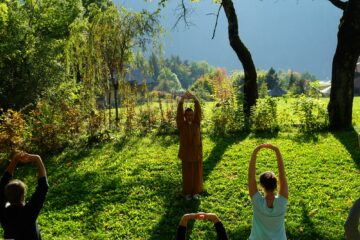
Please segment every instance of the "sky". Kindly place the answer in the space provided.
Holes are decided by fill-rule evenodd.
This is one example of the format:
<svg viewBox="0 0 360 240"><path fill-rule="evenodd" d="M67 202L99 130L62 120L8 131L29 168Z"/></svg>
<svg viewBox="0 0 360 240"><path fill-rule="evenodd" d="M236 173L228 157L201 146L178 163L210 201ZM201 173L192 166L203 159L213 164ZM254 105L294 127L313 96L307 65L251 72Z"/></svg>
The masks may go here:
<svg viewBox="0 0 360 240"><path fill-rule="evenodd" d="M322 0L233 0L239 23L239 34L241 39L250 51L257 69L268 70L271 66L276 70L286 71L290 69L300 72L308 71L320 80L331 80L331 65L337 42L337 31L342 12L328 1ZM175 30L171 30L176 21L176 9L181 0L169 0L168 4L162 11L161 23L166 30L163 42L165 56L178 55L182 60L197 61L204 60L213 66L225 67L229 73L234 70L243 70L242 66L235 53L230 46L227 33L227 20L222 9L220 13L215 39L211 39L216 19L215 15L219 6L214 4L212 0L202 0L197 3L192 3L188 0L184 1L193 11L190 19L193 25L188 28L181 21ZM157 6L157 1L146 2L142 0L115 0L116 5L122 5L134 11L138 11L143 9L154 10Z"/></svg>

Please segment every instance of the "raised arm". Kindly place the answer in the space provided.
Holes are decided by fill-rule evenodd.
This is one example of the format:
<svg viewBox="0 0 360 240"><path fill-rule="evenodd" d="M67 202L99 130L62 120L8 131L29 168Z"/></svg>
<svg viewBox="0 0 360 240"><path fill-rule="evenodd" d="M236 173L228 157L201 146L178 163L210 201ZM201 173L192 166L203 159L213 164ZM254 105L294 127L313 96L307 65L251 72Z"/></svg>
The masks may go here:
<svg viewBox="0 0 360 240"><path fill-rule="evenodd" d="M23 156L25 154L22 152L18 152L20 153L17 153L11 157L10 163L9 164L6 169L6 173L7 172L11 175L13 175L15 169L18 163Z"/></svg>
<svg viewBox="0 0 360 240"><path fill-rule="evenodd" d="M218 240L228 240L228 239L225 228L224 227L217 215L213 213L198 213L198 218L200 219L209 220L213 222L216 232L217 232Z"/></svg>
<svg viewBox="0 0 360 240"><path fill-rule="evenodd" d="M27 163L34 162L37 167L38 171L38 184L35 191L32 195L30 200L26 205L27 209L30 214L29 216L34 222L37 218L44 203L48 190L48 185L45 166L44 165L40 156L35 154L27 154L27 153L21 158L20 162Z"/></svg>
<svg viewBox="0 0 360 240"><path fill-rule="evenodd" d="M195 108L194 113L194 122L200 124L201 120L201 108L199 100L194 96L195 95L190 94L191 97L194 101Z"/></svg>
<svg viewBox="0 0 360 240"><path fill-rule="evenodd" d="M11 179L18 162L19 158L20 157L22 153L18 153L11 157L11 158L10 162L6 169L6 170L1 179L0 184L0 221L2 220L4 207L5 207L6 200L5 193L4 194L5 187L9 182Z"/></svg>
<svg viewBox="0 0 360 240"><path fill-rule="evenodd" d="M188 214L184 214L181 219L177 230L176 240L185 240L187 224L189 220L195 219L197 215L196 213L186 213Z"/></svg>
<svg viewBox="0 0 360 240"><path fill-rule="evenodd" d="M177 128L179 128L183 125L184 121L184 112L183 105L185 96L183 95L180 100L178 104L177 110L177 114L176 118Z"/></svg>
<svg viewBox="0 0 360 240"><path fill-rule="evenodd" d="M288 186L285 171L282 155L278 147L274 146L275 145L268 144L270 149L274 150L276 154L278 168L279 174L279 194L287 199L288 197Z"/></svg>
<svg viewBox="0 0 360 240"><path fill-rule="evenodd" d="M41 158L39 155L33 154L23 153L23 155L20 160L20 162L25 163L34 162L37 167L38 171L38 178L46 177L46 170Z"/></svg>
<svg viewBox="0 0 360 240"><path fill-rule="evenodd" d="M258 151L262 148L262 145L259 145L254 149L249 163L248 174L248 188L250 197L253 197L258 191L257 187L255 174L256 172L256 160Z"/></svg>

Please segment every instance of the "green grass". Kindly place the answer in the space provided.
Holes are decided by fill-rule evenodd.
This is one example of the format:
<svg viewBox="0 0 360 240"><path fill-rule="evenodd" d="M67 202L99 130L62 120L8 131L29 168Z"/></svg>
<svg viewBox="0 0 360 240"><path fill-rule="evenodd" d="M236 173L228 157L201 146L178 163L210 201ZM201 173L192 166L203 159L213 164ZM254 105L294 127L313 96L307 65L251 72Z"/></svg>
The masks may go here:
<svg viewBox="0 0 360 240"><path fill-rule="evenodd" d="M251 152L257 144L268 142L279 146L283 154L290 189L288 209L285 222L288 239L344 239L343 225L353 201L359 197L360 182L359 178L360 158L357 135L355 131L347 132L321 133L310 135L302 135L298 133L254 134L214 139L207 135L203 135L204 163L204 183L205 191L200 201L185 201L181 195L181 162L177 159L178 143L178 136L147 137L126 139L120 137L109 143L92 148L81 148L67 151L50 159L45 159L49 178L50 190L44 207L38 220L43 239L148 239L153 240L164 239L174 239L178 222L184 213L201 211L217 213L224 224L230 239L247 239L251 229L252 210L247 191L247 169ZM213 227L209 222L194 222L189 225L191 232L190 239L215 239ZM276 157L267 149L259 153L257 173L270 169L276 171ZM17 176L30 185L30 194L34 188L36 171L32 168L20 168ZM354 100L354 123L359 126L359 99Z"/></svg>

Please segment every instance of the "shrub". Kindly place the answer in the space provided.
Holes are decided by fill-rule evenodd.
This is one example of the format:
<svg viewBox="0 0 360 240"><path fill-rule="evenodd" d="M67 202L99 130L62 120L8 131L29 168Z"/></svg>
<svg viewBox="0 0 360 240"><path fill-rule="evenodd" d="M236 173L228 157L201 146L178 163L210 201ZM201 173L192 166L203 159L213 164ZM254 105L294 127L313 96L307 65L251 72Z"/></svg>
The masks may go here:
<svg viewBox="0 0 360 240"><path fill-rule="evenodd" d="M300 124L299 126L300 131L309 132L323 129L328 126L328 115L325 104L320 101L320 100L302 95L294 102L293 108L295 113L299 119Z"/></svg>
<svg viewBox="0 0 360 240"><path fill-rule="evenodd" d="M210 122L209 127L210 134L219 136L228 134L237 133L245 129L244 114L243 116L242 104L237 102L234 95L234 97L228 100L227 101L217 102L214 106L212 110L212 114Z"/></svg>
<svg viewBox="0 0 360 240"><path fill-rule="evenodd" d="M32 146L36 152L43 153L58 151L64 148L65 146L78 140L86 131L85 127L88 121L90 114L86 114L86 110L81 110L87 108L79 105L79 94L77 94L77 88L71 83L66 83L66 82L54 89L50 89L46 92L44 94L43 98L39 99L34 110L30 112L28 121L32 134Z"/></svg>
<svg viewBox="0 0 360 240"><path fill-rule="evenodd" d="M277 100L268 96L264 98L258 99L257 100L256 106L252 107L251 116L251 118L252 130L257 131L274 131L278 130L279 126L278 127L277 112Z"/></svg>
<svg viewBox="0 0 360 240"><path fill-rule="evenodd" d="M30 134L29 128L21 113L10 109L4 112L3 113L0 108L0 152L7 154L17 150L25 150L27 141L31 136L31 132Z"/></svg>

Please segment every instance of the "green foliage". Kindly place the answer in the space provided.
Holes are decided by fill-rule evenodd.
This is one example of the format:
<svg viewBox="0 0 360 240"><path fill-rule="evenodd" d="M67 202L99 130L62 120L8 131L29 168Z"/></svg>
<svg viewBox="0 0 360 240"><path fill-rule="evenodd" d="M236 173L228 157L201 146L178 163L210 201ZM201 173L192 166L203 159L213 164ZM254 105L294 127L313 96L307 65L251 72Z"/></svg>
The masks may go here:
<svg viewBox="0 0 360 240"><path fill-rule="evenodd" d="M213 94L214 92L211 80L209 75L204 75L195 81L193 85L190 88L191 91L195 93L198 97L204 100L209 101L213 100Z"/></svg>
<svg viewBox="0 0 360 240"><path fill-rule="evenodd" d="M268 96L269 94L268 95L268 90L267 83L264 81L263 81L259 88L259 98L264 98Z"/></svg>
<svg viewBox="0 0 360 240"><path fill-rule="evenodd" d="M81 90L73 82L65 82L56 88L50 89L44 93L43 99L39 99L35 108L30 114L29 119L29 124L32 135L31 143L33 151L41 153L52 153L61 150L66 146L77 141L80 137L82 135L86 134L86 124L90 114L94 117L94 114L86 111L87 108L80 104L77 92ZM94 134L95 132L94 126L90 126L89 130Z"/></svg>
<svg viewBox="0 0 360 240"><path fill-rule="evenodd" d="M317 99L322 96L321 92L320 91L320 85L319 81L315 80L316 81L309 82L309 86L308 95L309 96L313 98L317 98Z"/></svg>
<svg viewBox="0 0 360 240"><path fill-rule="evenodd" d="M252 129L255 131L274 131L278 130L279 126L277 118L277 98L266 97L264 98L259 98L257 101L256 105L252 109L251 117Z"/></svg>
<svg viewBox="0 0 360 240"><path fill-rule="evenodd" d="M160 94L158 96L158 101L160 113L160 124L158 128L157 132L159 135L170 134L174 133L176 130L176 120L175 122L176 117L176 113L177 107L176 103L173 99L172 95L168 94L165 94L162 98ZM165 103L162 101L165 100Z"/></svg>
<svg viewBox="0 0 360 240"><path fill-rule="evenodd" d="M125 121L124 126L124 131L127 136L131 136L134 132L136 128L136 115L135 111L136 103L136 90L131 87L129 83L123 82L122 85L122 93L124 94L123 103Z"/></svg>
<svg viewBox="0 0 360 240"><path fill-rule="evenodd" d="M265 80L267 85L269 89L273 89L274 87L279 86L279 79L277 74L275 70L271 67L268 71L265 77Z"/></svg>
<svg viewBox="0 0 360 240"><path fill-rule="evenodd" d="M235 97L222 102L217 102L211 110L211 116L209 126L207 126L209 129L209 134L217 136L222 136L230 134L238 133L245 130L245 125L243 111L241 103L237 102Z"/></svg>
<svg viewBox="0 0 360 240"><path fill-rule="evenodd" d="M0 84L0 99L1 105L4 109L11 108L18 110L31 103L33 103L44 90L57 84L64 79L65 67L63 59L64 57L64 46L69 32L68 28L81 11L81 5L79 1L62 0L60 1L49 0L29 1L7 1L1 5L1 9L0 34L0 74L2 77Z"/></svg>
<svg viewBox="0 0 360 240"><path fill-rule="evenodd" d="M301 95L294 103L293 107L295 115L297 115L299 119L300 123L299 130L305 132L310 132L323 129L328 127L328 115L326 107L324 103L317 99L312 98Z"/></svg>
<svg viewBox="0 0 360 240"><path fill-rule="evenodd" d="M182 88L187 89L198 79L207 74L211 74L212 68L206 61L194 62L189 63L187 60L182 61L179 56L172 56L168 59L165 59L165 61L164 65L177 75L181 83Z"/></svg>
<svg viewBox="0 0 360 240"><path fill-rule="evenodd" d="M159 84L156 88L156 90L161 91L170 92L182 90L182 88L179 80L176 74L172 72L171 71L169 68L165 68L161 69L160 73L157 79L157 80L159 83Z"/></svg>
<svg viewBox="0 0 360 240"><path fill-rule="evenodd" d="M0 152L8 154L17 150L26 150L26 145L31 137L28 127L23 115L19 112L9 109L4 112L0 111Z"/></svg>

